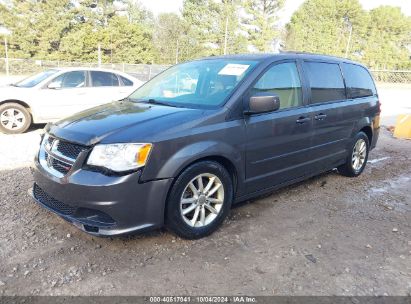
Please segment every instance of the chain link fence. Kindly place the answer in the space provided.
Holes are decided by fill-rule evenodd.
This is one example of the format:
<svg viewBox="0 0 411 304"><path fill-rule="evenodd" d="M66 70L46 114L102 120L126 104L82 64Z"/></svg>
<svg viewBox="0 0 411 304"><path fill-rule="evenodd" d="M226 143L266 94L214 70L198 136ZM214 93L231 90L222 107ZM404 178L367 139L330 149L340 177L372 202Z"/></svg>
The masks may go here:
<svg viewBox="0 0 411 304"><path fill-rule="evenodd" d="M371 70L371 71L376 82L385 83L404 83L411 84L411 70Z"/></svg>
<svg viewBox="0 0 411 304"><path fill-rule="evenodd" d="M21 77L33 74L49 68L60 67L98 67L98 63L71 62L42 60L24 59L9 59L9 76ZM111 64L101 64L100 68L107 68L122 71L131 75L143 81L147 81L168 67L168 65L144 64L136 64L115 63ZM411 84L411 70L371 70L372 73L375 80L380 83L388 83ZM0 77L5 76L6 74L6 62L5 58L0 58Z"/></svg>
<svg viewBox="0 0 411 304"><path fill-rule="evenodd" d="M127 64L123 63L103 64L99 65L96 63L72 62L42 60L25 59L9 59L9 76L15 77L20 76L26 76L37 73L44 70L57 67L97 67L111 69L121 71L129 74L143 81L147 81L168 67L168 65L142 64ZM0 77L6 76L6 58L0 58Z"/></svg>

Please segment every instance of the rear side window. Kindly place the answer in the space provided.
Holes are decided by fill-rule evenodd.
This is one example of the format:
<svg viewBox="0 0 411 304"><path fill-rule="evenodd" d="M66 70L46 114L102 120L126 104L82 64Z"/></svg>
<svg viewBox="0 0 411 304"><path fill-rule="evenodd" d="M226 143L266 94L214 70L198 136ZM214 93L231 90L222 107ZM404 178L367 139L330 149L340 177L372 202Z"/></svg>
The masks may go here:
<svg viewBox="0 0 411 304"><path fill-rule="evenodd" d="M342 68L346 83L349 98L359 98L363 97L372 96L376 94L376 89L373 81L368 71L363 67L357 65L344 63Z"/></svg>
<svg viewBox="0 0 411 304"><path fill-rule="evenodd" d="M133 82L130 80L122 76L119 76L125 87L126 86L133 86Z"/></svg>
<svg viewBox="0 0 411 304"><path fill-rule="evenodd" d="M283 63L275 65L265 72L257 82L252 89L252 94L260 92L266 92L273 93L279 96L280 100L280 109L298 107L302 105L302 91L301 84L297 68L295 62L290 62L288 63Z"/></svg>
<svg viewBox="0 0 411 304"><path fill-rule="evenodd" d="M118 77L114 74L109 72L95 71L91 71L92 86L94 87L109 86L119 86L119 82Z"/></svg>
<svg viewBox="0 0 411 304"><path fill-rule="evenodd" d="M311 89L311 103L320 103L332 101L342 100L346 98L345 93L345 88L341 72L338 64L331 63L311 62L306 62L305 65L306 71L308 76Z"/></svg>

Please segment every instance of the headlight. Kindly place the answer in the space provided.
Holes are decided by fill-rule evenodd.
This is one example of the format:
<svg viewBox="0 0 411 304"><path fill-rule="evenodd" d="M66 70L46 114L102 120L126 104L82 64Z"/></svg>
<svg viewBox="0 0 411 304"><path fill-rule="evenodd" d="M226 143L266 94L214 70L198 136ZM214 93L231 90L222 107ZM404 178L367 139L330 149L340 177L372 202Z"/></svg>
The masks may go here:
<svg viewBox="0 0 411 304"><path fill-rule="evenodd" d="M129 144L118 144L96 145L93 149L88 159L87 163L90 165L104 167L117 172L133 170L145 165L148 159L153 144L145 143L142 144L138 143L131 143Z"/></svg>

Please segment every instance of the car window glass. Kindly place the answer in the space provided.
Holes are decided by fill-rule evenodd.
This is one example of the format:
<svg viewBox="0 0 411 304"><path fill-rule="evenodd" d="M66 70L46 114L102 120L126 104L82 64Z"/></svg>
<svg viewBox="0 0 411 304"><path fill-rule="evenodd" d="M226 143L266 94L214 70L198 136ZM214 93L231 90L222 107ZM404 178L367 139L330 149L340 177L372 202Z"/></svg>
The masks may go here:
<svg viewBox="0 0 411 304"><path fill-rule="evenodd" d="M123 82L124 86L133 86L133 82L130 80L122 76L118 76L120 77L122 82Z"/></svg>
<svg viewBox="0 0 411 304"><path fill-rule="evenodd" d="M346 98L345 93L345 88L343 80L340 69L338 64L330 63L310 62L306 62L305 65L306 71L308 76L311 89L311 103L319 103L331 101L342 100Z"/></svg>
<svg viewBox="0 0 411 304"><path fill-rule="evenodd" d="M85 75L84 71L71 71L73 72L69 72L62 74L54 79L52 82L62 88L77 88L84 87L85 85Z"/></svg>
<svg viewBox="0 0 411 304"><path fill-rule="evenodd" d="M280 109L284 109L288 108L297 107L302 105L302 88L297 68L295 62L290 62L288 63L284 63L278 64L272 67L267 71L263 75L257 82L252 89L252 94L263 92L273 93L279 96L280 100Z"/></svg>
<svg viewBox="0 0 411 304"><path fill-rule="evenodd" d="M196 69L183 69L175 73L166 81L162 83L163 93L165 97L175 97L192 94L196 92L197 83L199 75L199 71ZM214 84L214 87L209 89L210 94L217 92L218 88ZM215 79L211 79L210 82L216 81Z"/></svg>
<svg viewBox="0 0 411 304"><path fill-rule="evenodd" d="M343 73L345 78L348 94L350 98L358 98L362 97L373 96L376 92L375 86L373 81L368 71L363 67L357 65L351 64L347 64L343 63Z"/></svg>
<svg viewBox="0 0 411 304"><path fill-rule="evenodd" d="M28 77L16 83L15 86L20 87L29 88L33 87L49 77L58 72L58 70L54 69L50 69Z"/></svg>
<svg viewBox="0 0 411 304"><path fill-rule="evenodd" d="M183 107L206 108L215 108L221 106L233 92L243 78L247 76L258 63L257 61L248 61L224 58L197 60L176 65L166 70L150 80L134 92L129 99L139 102L159 102L173 106Z"/></svg>
<svg viewBox="0 0 411 304"><path fill-rule="evenodd" d="M92 86L94 87L109 86L119 86L119 81L116 75L112 73L108 72L96 71L91 71Z"/></svg>

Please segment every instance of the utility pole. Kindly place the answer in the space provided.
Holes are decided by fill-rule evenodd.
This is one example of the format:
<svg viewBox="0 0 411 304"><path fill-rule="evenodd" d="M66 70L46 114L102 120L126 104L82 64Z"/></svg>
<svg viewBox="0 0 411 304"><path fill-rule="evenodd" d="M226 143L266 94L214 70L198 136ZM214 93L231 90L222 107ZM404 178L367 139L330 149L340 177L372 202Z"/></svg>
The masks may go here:
<svg viewBox="0 0 411 304"><path fill-rule="evenodd" d="M102 60L101 55L101 45L102 44L98 43L98 67L101 67Z"/></svg>
<svg viewBox="0 0 411 304"><path fill-rule="evenodd" d="M5 59L6 73L6 77L9 77L9 66L8 51L8 47L7 36L4 37L5 54Z"/></svg>
<svg viewBox="0 0 411 304"><path fill-rule="evenodd" d="M229 10L227 2L229 1L229 0L226 2L224 2L225 6L226 17L225 24L224 45L224 49L223 52L225 56L227 54L227 50L228 34L228 30L229 14L228 15ZM231 0L231 5L233 4L233 0Z"/></svg>
<svg viewBox="0 0 411 304"><path fill-rule="evenodd" d="M227 47L228 31L228 20L229 22L228 13L226 17L225 28L224 43L224 55L226 55L227 51Z"/></svg>
<svg viewBox="0 0 411 304"><path fill-rule="evenodd" d="M11 31L4 27L0 26L0 35L4 35L4 39L5 55L5 59L6 75L8 78L9 74L9 66L8 49L8 45L7 36L10 35L11 35Z"/></svg>
<svg viewBox="0 0 411 304"><path fill-rule="evenodd" d="M345 58L348 58L348 54L350 47L350 45L352 37L352 32L353 28L352 24L347 17L345 20L346 23L349 27L349 35L346 47L345 56Z"/></svg>
<svg viewBox="0 0 411 304"><path fill-rule="evenodd" d="M179 50L179 39L177 39L176 52L175 64L179 63L178 62Z"/></svg>

